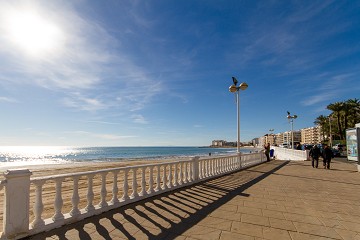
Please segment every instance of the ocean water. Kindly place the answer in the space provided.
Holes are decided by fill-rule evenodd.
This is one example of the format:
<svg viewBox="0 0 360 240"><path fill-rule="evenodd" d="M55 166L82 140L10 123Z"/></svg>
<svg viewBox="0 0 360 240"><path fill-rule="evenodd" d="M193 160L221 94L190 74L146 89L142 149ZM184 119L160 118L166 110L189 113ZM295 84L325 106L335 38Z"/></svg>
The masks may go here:
<svg viewBox="0 0 360 240"><path fill-rule="evenodd" d="M6 147L0 147L0 163L3 167L6 166L37 165L80 162L103 162L140 159L159 159L182 158L187 158L197 156L209 156L209 152L213 156L236 154L236 148L220 148L198 147L66 147L48 146L44 147L36 146L8 146ZM241 152L248 153L254 149L241 149Z"/></svg>

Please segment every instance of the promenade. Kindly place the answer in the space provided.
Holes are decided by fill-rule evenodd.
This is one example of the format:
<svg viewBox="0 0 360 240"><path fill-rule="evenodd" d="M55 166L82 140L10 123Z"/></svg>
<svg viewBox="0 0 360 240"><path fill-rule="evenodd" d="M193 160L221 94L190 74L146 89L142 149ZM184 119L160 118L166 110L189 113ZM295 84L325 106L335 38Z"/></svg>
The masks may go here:
<svg viewBox="0 0 360 240"><path fill-rule="evenodd" d="M312 168L310 161L273 161L215 179L197 184L160 195L107 212L97 216L88 218L79 222L27 238L25 239L72 239L173 239L185 240L200 239L213 240L222 239L289 239L293 240L304 239L355 239L360 240L360 174L356 168L356 164L347 162L342 159L334 159L330 170L323 169L321 161L318 169Z"/></svg>

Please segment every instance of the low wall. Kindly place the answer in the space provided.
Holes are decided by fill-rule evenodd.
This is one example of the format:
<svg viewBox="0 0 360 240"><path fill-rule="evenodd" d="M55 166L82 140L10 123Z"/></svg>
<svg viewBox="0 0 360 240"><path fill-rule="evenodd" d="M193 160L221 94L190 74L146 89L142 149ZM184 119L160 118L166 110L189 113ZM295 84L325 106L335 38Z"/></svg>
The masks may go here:
<svg viewBox="0 0 360 240"><path fill-rule="evenodd" d="M309 160L309 150L299 150L291 149L276 147L272 147L270 148L274 150L274 155L276 159L283 160L295 160L304 161Z"/></svg>
<svg viewBox="0 0 360 240"><path fill-rule="evenodd" d="M96 171L57 175L45 177L30 178L31 173L28 169L14 170L7 170L4 174L5 180L0 182L0 190L5 189L3 212L3 225L0 239L17 239L43 232L93 216L131 203L169 191L211 179L259 164L265 161L263 152L219 157L212 157L201 159L197 157L187 161L177 161L100 170ZM50 203L50 210L44 213L44 198ZM87 191L79 191L80 187ZM32 209L29 208L32 202Z"/></svg>

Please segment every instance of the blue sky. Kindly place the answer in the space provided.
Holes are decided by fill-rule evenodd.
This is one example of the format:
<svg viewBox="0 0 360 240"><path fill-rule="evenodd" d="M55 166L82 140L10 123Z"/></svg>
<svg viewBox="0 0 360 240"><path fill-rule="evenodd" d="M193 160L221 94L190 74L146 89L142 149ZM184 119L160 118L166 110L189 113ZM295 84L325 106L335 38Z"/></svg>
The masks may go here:
<svg viewBox="0 0 360 240"><path fill-rule="evenodd" d="M294 123L294 129L314 126L314 119L321 114L327 115L326 106L330 103L360 97L360 1L220 1L204 0L106 1L10 1L0 0L0 106L1 112L0 145L120 146L198 146L209 145L213 139L236 141L236 111L235 96L228 91L233 75L241 82L248 82L249 88L240 92L241 120L241 142L269 133L269 129L275 129L275 133L289 130L290 126L286 118L286 110L299 116Z"/></svg>

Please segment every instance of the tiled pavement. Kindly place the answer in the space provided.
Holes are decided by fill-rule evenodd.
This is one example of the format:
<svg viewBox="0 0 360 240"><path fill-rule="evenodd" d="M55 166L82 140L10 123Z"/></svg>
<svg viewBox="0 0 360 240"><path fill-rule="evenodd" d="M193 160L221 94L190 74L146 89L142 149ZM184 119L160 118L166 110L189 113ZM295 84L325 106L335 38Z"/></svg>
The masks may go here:
<svg viewBox="0 0 360 240"><path fill-rule="evenodd" d="M29 239L72 239L177 239L181 240L202 239L209 240L216 239L290 239L294 240L303 239L355 239L360 240L360 174L356 168L356 164L337 159L333 162L331 170L312 168L309 161L302 162L272 161L243 171L161 195L136 203L45 233L33 236Z"/></svg>

